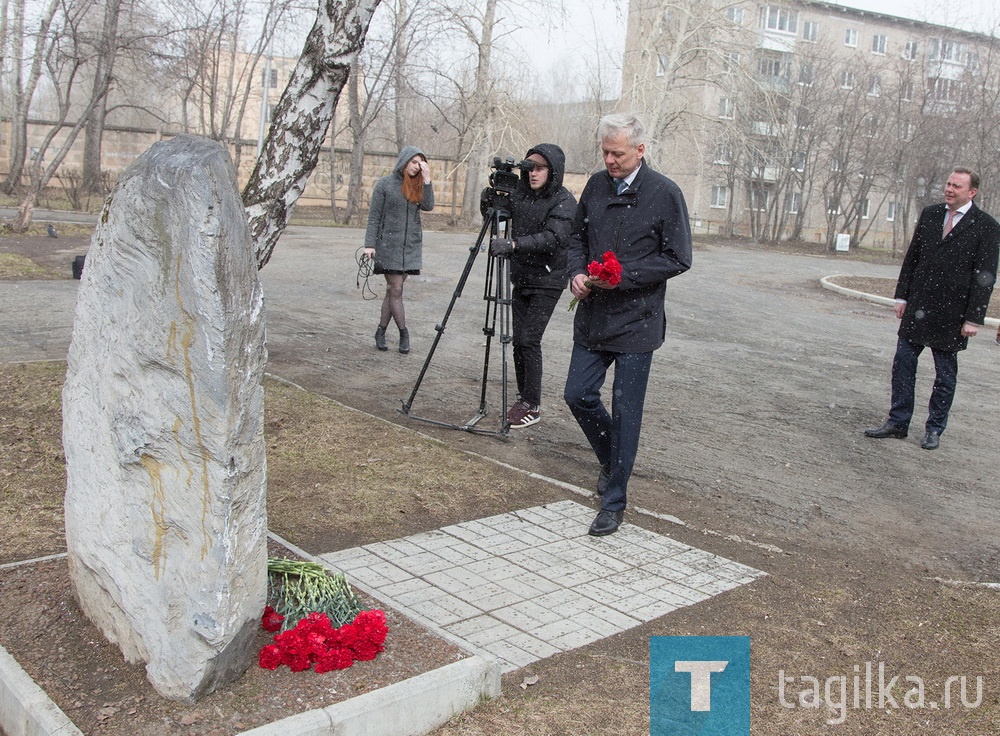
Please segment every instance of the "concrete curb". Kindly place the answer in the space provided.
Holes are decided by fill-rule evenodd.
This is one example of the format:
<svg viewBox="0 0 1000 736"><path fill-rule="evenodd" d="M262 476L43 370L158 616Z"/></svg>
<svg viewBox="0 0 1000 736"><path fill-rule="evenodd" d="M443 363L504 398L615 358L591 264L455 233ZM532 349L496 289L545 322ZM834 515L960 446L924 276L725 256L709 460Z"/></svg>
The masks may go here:
<svg viewBox="0 0 1000 736"><path fill-rule="evenodd" d="M7 736L83 736L82 732L31 678L4 648L0 646L0 727Z"/></svg>
<svg viewBox="0 0 1000 736"><path fill-rule="evenodd" d="M424 734L443 724L453 716L500 694L500 671L497 662L474 656L438 669L321 709L306 712L244 732L241 736L372 736L376 734Z"/></svg>
<svg viewBox="0 0 1000 736"><path fill-rule="evenodd" d="M848 296L863 299L867 301L886 306L892 307L895 303L894 299L879 296L855 290L840 286L830 281L839 277L849 277L849 274L834 274L820 279L820 283L823 288ZM986 317L984 321L984 326L993 327L995 328L1000 327L1000 319Z"/></svg>

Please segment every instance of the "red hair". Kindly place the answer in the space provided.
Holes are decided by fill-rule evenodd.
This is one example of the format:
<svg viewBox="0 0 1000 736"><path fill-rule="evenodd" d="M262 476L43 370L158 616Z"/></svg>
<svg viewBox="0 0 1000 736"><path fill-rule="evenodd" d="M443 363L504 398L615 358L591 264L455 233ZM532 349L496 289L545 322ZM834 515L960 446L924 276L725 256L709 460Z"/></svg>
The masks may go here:
<svg viewBox="0 0 1000 736"><path fill-rule="evenodd" d="M402 192L404 197L408 202L418 204L422 201L423 195L423 185L422 174L419 170L415 176L408 176L407 169L413 158L419 158L425 161L427 160L421 155L417 154L406 163L403 168Z"/></svg>

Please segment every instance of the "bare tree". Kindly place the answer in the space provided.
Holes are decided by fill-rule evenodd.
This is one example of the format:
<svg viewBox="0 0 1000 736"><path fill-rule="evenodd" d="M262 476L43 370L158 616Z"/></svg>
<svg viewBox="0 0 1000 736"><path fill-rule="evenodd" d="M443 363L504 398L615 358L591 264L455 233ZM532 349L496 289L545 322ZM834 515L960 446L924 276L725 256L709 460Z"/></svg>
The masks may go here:
<svg viewBox="0 0 1000 736"><path fill-rule="evenodd" d="M87 118L107 93L110 85L110 69L102 84L94 86L75 123L68 122L73 105L74 94L79 88L80 71L92 59L93 49L89 47L82 29L86 18L93 8L89 1L72 4L59 4L62 14L43 26L37 40L31 77L36 77L36 65L39 77L43 65L47 77L53 86L57 108L56 119L28 163L29 183L11 227L16 232L25 232L31 222L33 211L42 192L54 175L72 147ZM52 149L56 136L61 136L62 140L52 153ZM46 158L50 153L53 157L45 164Z"/></svg>
<svg viewBox="0 0 1000 736"><path fill-rule="evenodd" d="M23 77L23 65L25 49L25 14L26 0L13 0L13 10L10 43L13 76L9 96L13 103L10 113L10 163L7 177L0 187L0 192L9 195L15 192L21 179L26 158L27 144L27 122L30 103L42 71L42 45L37 43L32 59L32 65L27 81ZM41 16L39 37L46 34L58 7L58 0L51 0Z"/></svg>
<svg viewBox="0 0 1000 736"><path fill-rule="evenodd" d="M266 265L310 174L314 170L341 91L348 78L351 66L362 46L378 0L326 0L320 3L314 24L307 38L299 61L272 117L272 123L260 156L243 193L258 267Z"/></svg>
<svg viewBox="0 0 1000 736"><path fill-rule="evenodd" d="M84 191L90 193L99 193L103 191L103 180L101 174L101 155L103 135L107 111L107 95L100 95L100 100L94 107L85 127L81 185ZM105 0L103 7L103 17L102 30L96 42L96 54L91 94L100 89L107 79L112 78L115 61L119 49L118 38L119 21L123 0Z"/></svg>

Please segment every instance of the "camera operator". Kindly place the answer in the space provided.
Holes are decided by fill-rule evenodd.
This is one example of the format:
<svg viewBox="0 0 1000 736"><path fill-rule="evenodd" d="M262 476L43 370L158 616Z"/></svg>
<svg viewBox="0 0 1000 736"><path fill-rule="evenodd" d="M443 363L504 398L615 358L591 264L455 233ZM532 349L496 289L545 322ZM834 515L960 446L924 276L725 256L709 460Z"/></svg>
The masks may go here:
<svg viewBox="0 0 1000 736"><path fill-rule="evenodd" d="M575 197L562 185L566 157L558 145L544 143L531 148L518 166L521 171L519 183L509 195L506 206L511 216L510 238L497 238L490 242L490 256L510 257L512 290L513 356L517 384L518 398L507 412L507 422L511 428L528 427L540 421L541 386L543 369L541 343L544 332L567 281L566 254L576 208ZM494 192L488 189L483 192L482 202L485 215L489 205L496 206Z"/></svg>

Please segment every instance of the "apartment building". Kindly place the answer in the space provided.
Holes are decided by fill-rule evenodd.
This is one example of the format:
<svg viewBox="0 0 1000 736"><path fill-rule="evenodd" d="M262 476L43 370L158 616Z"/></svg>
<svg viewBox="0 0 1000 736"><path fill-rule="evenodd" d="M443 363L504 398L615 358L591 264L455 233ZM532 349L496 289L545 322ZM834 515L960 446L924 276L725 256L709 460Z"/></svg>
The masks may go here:
<svg viewBox="0 0 1000 736"><path fill-rule="evenodd" d="M795 239L826 243L832 250L838 242L899 249L904 247L920 207L940 199L942 186L952 165L970 165L982 171L985 185L979 203L989 199L989 181L1000 174L997 157L998 65L992 61L992 37L828 3L805 0L750 2L635 0L630 4L624 68L622 109L636 109L649 123L651 162L676 180L686 194L695 232L719 232L765 240Z"/></svg>

